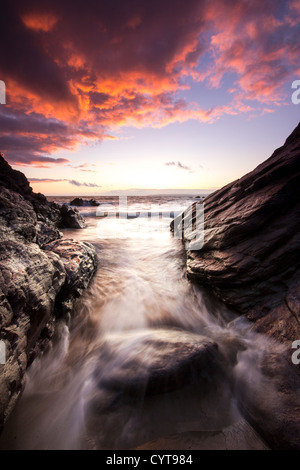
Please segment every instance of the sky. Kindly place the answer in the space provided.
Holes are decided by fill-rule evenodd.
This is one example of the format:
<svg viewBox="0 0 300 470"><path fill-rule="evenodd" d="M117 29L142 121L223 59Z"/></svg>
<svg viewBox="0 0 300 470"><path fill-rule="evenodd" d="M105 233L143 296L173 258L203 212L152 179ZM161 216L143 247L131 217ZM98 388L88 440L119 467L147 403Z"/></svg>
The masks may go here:
<svg viewBox="0 0 300 470"><path fill-rule="evenodd" d="M158 191L209 190L217 189L250 171L267 158L282 144L299 122L300 105L292 102L292 83L300 78L300 0L123 0L25 0L2 0L0 20L0 78L5 84L5 104L0 104L0 150L11 165L25 174L34 190L49 195L92 195L151 189Z"/></svg>

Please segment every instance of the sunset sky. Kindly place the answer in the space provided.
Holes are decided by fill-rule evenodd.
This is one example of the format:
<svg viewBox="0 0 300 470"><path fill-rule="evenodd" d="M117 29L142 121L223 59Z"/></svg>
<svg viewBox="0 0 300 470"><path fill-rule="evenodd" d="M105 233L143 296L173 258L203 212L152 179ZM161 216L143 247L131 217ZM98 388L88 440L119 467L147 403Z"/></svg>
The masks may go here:
<svg viewBox="0 0 300 470"><path fill-rule="evenodd" d="M0 104L0 150L11 165L25 173L34 189L47 195L91 195L133 188L174 189L217 189L251 170L269 156L286 138L299 122L300 106L292 103L292 82L300 78L300 0L215 0L90 0L80 1L2 0L0 20L0 79L6 83L6 104Z"/></svg>

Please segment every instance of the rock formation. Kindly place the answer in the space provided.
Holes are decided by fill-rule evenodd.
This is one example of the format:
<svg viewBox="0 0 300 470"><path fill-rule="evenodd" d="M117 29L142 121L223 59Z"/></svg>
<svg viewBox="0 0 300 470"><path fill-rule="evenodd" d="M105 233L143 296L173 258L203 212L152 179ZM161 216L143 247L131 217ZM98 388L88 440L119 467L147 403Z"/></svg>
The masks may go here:
<svg viewBox="0 0 300 470"><path fill-rule="evenodd" d="M86 225L79 212L74 209L48 202L44 196L33 192L25 176L20 172L13 170L0 154L0 338L6 345L6 363L0 366L0 430L16 403L24 387L25 373L27 367L39 353L45 349L54 333L57 317L70 315L74 302L88 285L96 269L97 259L95 250L91 244L69 240L61 240L62 234L60 228L82 228Z"/></svg>
<svg viewBox="0 0 300 470"><path fill-rule="evenodd" d="M80 207L85 206L90 206L95 207L99 206L99 203L94 199L86 200L76 197L78 198L76 198L69 202L71 206L76 206Z"/></svg>
<svg viewBox="0 0 300 470"><path fill-rule="evenodd" d="M249 370L245 367L234 386L236 392L238 405L244 417L272 449L300 449L300 443L300 375L299 366L292 364L292 342L300 339L300 123L286 141L284 145L276 150L273 155L250 173L208 196L204 202L204 236L202 249L187 250L187 274L189 278L204 286L238 314L246 316L257 332L264 333L282 343L280 351L278 343L274 351L266 351L263 358L251 358L257 368L255 377L249 376ZM201 234L196 226L197 207L201 202L196 202L171 223L171 229L180 234L189 247L192 233L195 240L201 240Z"/></svg>
<svg viewBox="0 0 300 470"><path fill-rule="evenodd" d="M188 277L209 288L228 306L239 314L244 314L253 324L257 331L266 333L283 342L290 342L300 338L300 123L282 146L276 150L271 157L250 173L206 197L204 204L205 211L204 244L201 250L187 252L187 271ZM191 229L191 212L197 209L198 201L178 218L176 222L180 228L184 223L183 238Z"/></svg>

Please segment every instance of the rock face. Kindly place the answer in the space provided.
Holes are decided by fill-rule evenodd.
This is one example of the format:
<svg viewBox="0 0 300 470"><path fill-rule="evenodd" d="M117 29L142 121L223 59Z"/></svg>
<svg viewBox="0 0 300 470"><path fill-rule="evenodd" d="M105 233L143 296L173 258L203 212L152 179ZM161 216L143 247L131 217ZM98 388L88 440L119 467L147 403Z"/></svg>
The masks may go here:
<svg viewBox="0 0 300 470"><path fill-rule="evenodd" d="M25 369L48 344L55 330L55 324L57 317L70 315L74 302L88 285L96 269L97 263L96 252L92 245L72 240L61 240L62 235L59 229L63 227L77 228L84 227L84 220L77 211L67 207L61 207L54 203L49 203L43 195L33 193L24 175L12 169L0 154L0 338L6 345L6 363L0 366L0 430L12 410L24 387Z"/></svg>
<svg viewBox="0 0 300 470"><path fill-rule="evenodd" d="M204 201L205 215L204 243L201 250L187 252L187 272L189 277L208 287L224 302L238 313L246 315L248 319L254 322L256 330L270 335L283 342L300 338L300 123L282 147L276 150L271 157L247 175L208 196ZM177 224L185 224L183 236L191 230L189 217L196 206L190 208L177 220Z"/></svg>

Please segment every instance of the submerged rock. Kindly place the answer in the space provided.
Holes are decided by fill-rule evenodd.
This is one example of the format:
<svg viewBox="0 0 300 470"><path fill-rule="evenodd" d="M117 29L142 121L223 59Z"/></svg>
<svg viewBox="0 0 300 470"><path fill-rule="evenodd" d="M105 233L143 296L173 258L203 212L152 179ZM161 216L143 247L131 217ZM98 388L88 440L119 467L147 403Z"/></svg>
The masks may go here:
<svg viewBox="0 0 300 470"><path fill-rule="evenodd" d="M300 450L300 377L295 371L288 358L283 354L271 353L267 352L261 360L257 361L257 369L254 374L249 376L249 370L243 367L243 360L237 367L237 374L236 393L240 409L247 420L263 438L272 449L283 450Z"/></svg>
<svg viewBox="0 0 300 470"><path fill-rule="evenodd" d="M23 390L24 386L26 368L48 345L55 330L56 317L63 315L68 316L72 310L74 302L88 285L96 269L97 263L97 255L92 245L76 241L58 240L63 236L59 229L63 227L78 228L84 227L84 220L77 211L70 208L66 209L54 203L49 203L43 195L34 193L24 175L12 169L0 154L0 339L5 342L6 354L6 364L0 364L0 431Z"/></svg>
<svg viewBox="0 0 300 470"><path fill-rule="evenodd" d="M99 206L99 204L95 199L85 200L81 198L75 198L70 202L70 206L76 206L80 207L85 206L95 206L93 207Z"/></svg>
<svg viewBox="0 0 300 470"><path fill-rule="evenodd" d="M193 383L210 383L217 372L222 375L222 356L218 349L218 345L212 340L203 336L179 330L152 329L150 330L134 330L130 332L111 334L104 338L104 343L101 348L99 361L94 372L94 377L100 388L111 390L132 396L146 396L169 392ZM101 367L105 362L105 368Z"/></svg>
<svg viewBox="0 0 300 470"><path fill-rule="evenodd" d="M229 379L226 374L228 363L214 341L207 337L178 329L152 328L116 332L105 335L98 351L94 351L87 362L88 379L83 398L84 406L85 424L89 438L95 443L96 448L124 449L134 447L158 436L166 435L183 425L189 426L189 422L194 420L203 429L220 429L232 423L231 395Z"/></svg>
<svg viewBox="0 0 300 470"><path fill-rule="evenodd" d="M284 342L300 338L300 298L299 294L300 280L300 123L282 147L276 150L271 157L247 175L206 197L204 202L205 210L204 243L202 249L187 252L187 273L189 278L209 287L221 300L238 313L246 315L248 319L254 322L256 330L270 335ZM197 203L176 220L178 224L183 218L184 230L183 236L191 231L192 212L197 207Z"/></svg>

